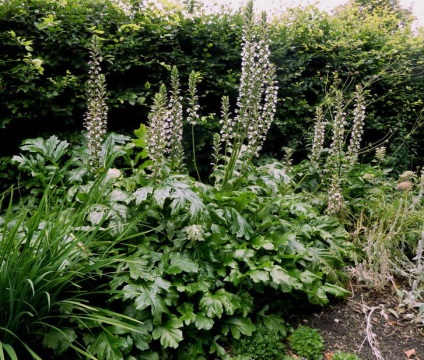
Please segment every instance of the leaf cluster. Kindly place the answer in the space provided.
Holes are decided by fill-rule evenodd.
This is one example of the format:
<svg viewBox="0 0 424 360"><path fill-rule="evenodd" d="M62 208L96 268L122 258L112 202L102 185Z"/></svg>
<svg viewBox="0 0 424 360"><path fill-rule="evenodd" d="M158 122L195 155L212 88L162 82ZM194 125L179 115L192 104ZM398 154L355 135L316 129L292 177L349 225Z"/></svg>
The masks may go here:
<svg viewBox="0 0 424 360"><path fill-rule="evenodd" d="M263 328L259 328L252 337L244 337L234 343L232 347L232 352L237 355L234 359L243 360L253 360L257 359L266 360L282 360L285 356L285 346L279 333L272 332Z"/></svg>
<svg viewBox="0 0 424 360"><path fill-rule="evenodd" d="M289 346L293 349L295 353L309 360L319 360L323 359L324 343L323 339L317 330L306 326L300 326L290 335L289 340Z"/></svg>

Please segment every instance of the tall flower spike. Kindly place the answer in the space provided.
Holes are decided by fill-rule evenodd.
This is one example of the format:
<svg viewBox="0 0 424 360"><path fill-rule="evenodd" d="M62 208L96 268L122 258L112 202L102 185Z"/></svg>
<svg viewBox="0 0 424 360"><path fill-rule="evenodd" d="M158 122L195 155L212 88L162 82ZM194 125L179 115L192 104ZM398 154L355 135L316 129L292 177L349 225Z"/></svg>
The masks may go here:
<svg viewBox="0 0 424 360"><path fill-rule="evenodd" d="M380 162L384 160L386 153L386 148L385 146L381 146L381 147L376 148L375 156L376 160Z"/></svg>
<svg viewBox="0 0 424 360"><path fill-rule="evenodd" d="M342 154L343 150L344 140L344 135L346 122L346 118L343 96L341 90L336 92L335 106L336 106L333 123L333 133L331 145L331 154L333 157L340 158Z"/></svg>
<svg viewBox="0 0 424 360"><path fill-rule="evenodd" d="M162 84L159 91L155 96L153 105L149 114L149 125L147 129L146 137L148 140L146 144L146 149L150 159L152 162L151 168L153 177L158 177L161 167L166 162L166 154L167 142L166 138L167 134L167 127L168 125L166 120L168 115L166 87Z"/></svg>
<svg viewBox="0 0 424 360"><path fill-rule="evenodd" d="M101 72L101 68L100 64L102 60L98 38L95 34L92 38L90 46L89 75L89 79L87 83L87 110L84 117L84 126L87 131L86 135L88 146L89 163L92 172L97 171L101 166L101 156L102 142L106 133L107 125L107 114L108 108L106 104L106 84L104 75Z"/></svg>
<svg viewBox="0 0 424 360"><path fill-rule="evenodd" d="M238 106L236 119L237 127L236 131L239 136L236 140L241 144L245 139L254 136L255 129L251 126L256 122L251 120L257 119L259 115L260 105L262 101L261 97L263 66L267 54L265 52L266 44L263 38L259 36L260 32L254 22L253 2L249 1L246 8L244 16L243 41L242 48L242 65L238 99L237 100L237 106ZM266 32L263 37L266 39Z"/></svg>
<svg viewBox="0 0 424 360"><path fill-rule="evenodd" d="M323 148L325 136L325 124L326 126L324 114L322 107L318 107L316 111L314 130L314 134L311 153L311 157L310 158L312 163L317 164L320 158Z"/></svg>
<svg viewBox="0 0 424 360"><path fill-rule="evenodd" d="M189 106L186 111L188 115L187 118L187 122L192 125L196 125L199 117L198 112L200 107L198 103L197 86L200 80L200 74L192 70L189 77L189 94L188 99Z"/></svg>
<svg viewBox="0 0 424 360"><path fill-rule="evenodd" d="M334 117L332 121L332 142L331 140L329 155L327 159L325 170L331 173L339 172L341 169L342 161L344 157L343 149L344 147L344 140L346 120L345 106L342 92L336 89L335 96L335 106Z"/></svg>
<svg viewBox="0 0 424 360"><path fill-rule="evenodd" d="M176 170L181 169L183 163L184 153L182 144L183 126L183 108L181 102L179 75L177 68L174 66L171 72L171 89L169 103L167 134L167 152L169 156L171 169Z"/></svg>
<svg viewBox="0 0 424 360"><path fill-rule="evenodd" d="M258 155L261 149L267 133L275 115L278 90L275 73L275 66L270 63L270 37L265 13L263 13L260 21L256 23L253 8L253 1L249 1L244 12L244 22L242 38L242 65L236 113L234 120L228 117L227 99L223 98L223 116L221 120L221 137L224 153L224 174L221 185L224 186L239 174L243 174L245 168L251 161L253 157Z"/></svg>
<svg viewBox="0 0 424 360"><path fill-rule="evenodd" d="M230 116L229 109L229 96L223 96L222 101L220 125L221 125L220 136L220 140L222 141L224 149L224 154L227 154L231 147L231 140L234 134L234 124L233 120Z"/></svg>
<svg viewBox="0 0 424 360"><path fill-rule="evenodd" d="M353 113L354 117L350 140L347 152L347 159L352 166L356 162L364 129L365 117L365 112L364 95L363 90L361 85L357 85L355 95L355 107Z"/></svg>
<svg viewBox="0 0 424 360"><path fill-rule="evenodd" d="M213 150L213 154L212 159L213 157L213 161L211 164L213 167L213 171L215 171L218 165L221 155L220 156L221 144L220 135L216 133L213 136L213 144L212 146Z"/></svg>
<svg viewBox="0 0 424 360"><path fill-rule="evenodd" d="M328 198L328 205L326 211L327 214L332 215L340 215L342 211L344 208L344 200L340 183L340 179L336 176L333 176L330 188L328 192L329 197Z"/></svg>
<svg viewBox="0 0 424 360"><path fill-rule="evenodd" d="M260 21L257 25L254 23L253 2L249 2L248 6L245 13L244 43L242 57L242 72L238 105L237 125L241 134L241 139L247 139L247 153L250 158L258 155L275 114L278 88L276 83L275 66L270 63L270 46L268 25L265 12L262 13Z"/></svg>

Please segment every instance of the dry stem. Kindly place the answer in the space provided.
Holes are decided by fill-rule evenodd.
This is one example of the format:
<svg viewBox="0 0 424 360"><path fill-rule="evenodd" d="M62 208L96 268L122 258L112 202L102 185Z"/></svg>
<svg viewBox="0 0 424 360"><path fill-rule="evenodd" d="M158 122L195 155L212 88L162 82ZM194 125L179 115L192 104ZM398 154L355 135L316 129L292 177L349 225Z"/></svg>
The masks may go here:
<svg viewBox="0 0 424 360"><path fill-rule="evenodd" d="M366 321L366 337L363 341L367 340L376 359L379 360L384 360L384 357L382 355L380 349L379 351L378 343L376 339L376 335L373 333L372 328L372 316L374 312L374 311L378 309L378 307L369 307L363 303L362 304L362 311L364 312Z"/></svg>

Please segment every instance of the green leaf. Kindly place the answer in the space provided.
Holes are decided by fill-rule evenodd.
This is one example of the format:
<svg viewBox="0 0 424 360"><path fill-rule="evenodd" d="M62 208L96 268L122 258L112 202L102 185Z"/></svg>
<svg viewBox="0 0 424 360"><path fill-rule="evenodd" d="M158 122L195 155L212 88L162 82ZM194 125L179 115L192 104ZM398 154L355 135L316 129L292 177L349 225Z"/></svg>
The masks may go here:
<svg viewBox="0 0 424 360"><path fill-rule="evenodd" d="M228 314L233 314L236 307L238 303L233 294L227 292L223 289L219 289L215 294L207 293L201 299L199 304L201 309L205 311L207 315L211 318L216 317L220 318L224 311Z"/></svg>
<svg viewBox="0 0 424 360"><path fill-rule="evenodd" d="M141 203L147 199L148 195L152 194L153 192L153 187L149 186L145 186L137 190L133 193L133 198L134 196L136 205L140 205Z"/></svg>
<svg viewBox="0 0 424 360"><path fill-rule="evenodd" d="M202 312L203 313L200 313L196 314L196 319L194 323L197 329L202 330L208 330L212 329L214 324L214 320L209 317Z"/></svg>
<svg viewBox="0 0 424 360"><path fill-rule="evenodd" d="M282 234L278 233L274 233L273 236L273 237L277 246L282 246L286 245L291 242L296 241L296 233L289 231L286 232Z"/></svg>
<svg viewBox="0 0 424 360"><path fill-rule="evenodd" d="M325 292L329 293L334 296L339 297L344 297L350 295L351 293L347 290L338 286L331 284L326 283L326 284L323 285L322 288Z"/></svg>
<svg viewBox="0 0 424 360"><path fill-rule="evenodd" d="M198 219L202 217L206 210L202 200L194 191L188 188L186 184L179 182L174 182L174 190L171 195L170 198L174 199L170 205L171 209L171 214L174 215L183 210L188 206L190 211L191 219L194 220Z"/></svg>
<svg viewBox="0 0 424 360"><path fill-rule="evenodd" d="M198 292L204 293L208 291L211 285L210 283L204 280L201 280L194 282L187 285L183 287L178 291L184 291L190 295L192 295Z"/></svg>
<svg viewBox="0 0 424 360"><path fill-rule="evenodd" d="M169 313L165 300L166 294L161 294L161 287L155 279L155 282L151 282L137 285L129 284L123 287L124 294L124 300L129 299L134 299L134 305L136 309L141 310L146 309L150 307L154 319L160 320L163 313Z"/></svg>
<svg viewBox="0 0 424 360"><path fill-rule="evenodd" d="M96 355L99 360L122 360L124 359L123 355L120 350L120 346L126 346L125 339L113 335L106 331L102 331L99 335L95 336L94 340L93 340L86 349L94 355Z"/></svg>
<svg viewBox="0 0 424 360"><path fill-rule="evenodd" d="M236 259L242 260L245 261L255 256L255 251L251 249L237 249L234 253L233 257Z"/></svg>
<svg viewBox="0 0 424 360"><path fill-rule="evenodd" d="M57 163L60 158L66 154L69 143L65 141L61 141L54 135L46 140L42 138L30 139L24 141L21 147L22 150L37 153L49 159L52 163Z"/></svg>
<svg viewBox="0 0 424 360"><path fill-rule="evenodd" d="M254 238L251 243L253 248L258 249L262 248L266 250L274 250L274 245L271 241L266 239L265 236L259 236L255 238Z"/></svg>
<svg viewBox="0 0 424 360"><path fill-rule="evenodd" d="M227 211L229 211L230 229L237 237L245 237L246 239L250 239L250 235L251 235L253 231L251 227L246 220L236 209L232 208L231 208Z"/></svg>
<svg viewBox="0 0 424 360"><path fill-rule="evenodd" d="M239 269L231 269L230 274L224 278L224 282L225 281L231 282L234 286L238 286L242 280L246 277L246 274L242 273L241 273Z"/></svg>
<svg viewBox="0 0 424 360"><path fill-rule="evenodd" d="M223 305L220 299L216 297L209 292L207 292L201 299L199 304L201 309L203 309L206 313L209 318L217 317L219 318L222 316L223 312Z"/></svg>
<svg viewBox="0 0 424 360"><path fill-rule="evenodd" d="M110 195L110 200L114 201L118 201L123 202L128 204L129 203L131 199L129 194L126 192L120 189L113 189Z"/></svg>
<svg viewBox="0 0 424 360"><path fill-rule="evenodd" d="M247 275L251 278L253 282L257 283L262 282L268 282L269 280L269 274L267 271L263 270L255 269L256 270L251 270L247 272Z"/></svg>
<svg viewBox="0 0 424 360"><path fill-rule="evenodd" d="M182 272L193 273L198 273L199 267L199 265L190 259L187 254L174 253L170 255L170 267L166 270L170 274L178 274Z"/></svg>
<svg viewBox="0 0 424 360"><path fill-rule="evenodd" d="M192 323L196 320L196 314L194 314L194 309L193 304L187 302L177 307L177 311L181 314L180 320L184 322L187 326L188 325Z"/></svg>
<svg viewBox="0 0 424 360"><path fill-rule="evenodd" d="M237 298L239 305L239 309L244 317L245 317L252 311L254 299L252 295L250 295L247 291L237 294Z"/></svg>
<svg viewBox="0 0 424 360"><path fill-rule="evenodd" d="M157 203L160 208L162 209L164 205L166 199L170 197L171 192L173 188L172 187L165 184L165 185L160 186L154 190L153 195L153 196Z"/></svg>
<svg viewBox="0 0 424 360"><path fill-rule="evenodd" d="M99 224L110 217L111 213L110 209L106 206L101 204L97 204L90 207L89 212L87 216L88 221L93 225L97 225Z"/></svg>
<svg viewBox="0 0 424 360"><path fill-rule="evenodd" d="M323 304L327 304L329 300L328 299L326 294L321 284L319 283L318 283L311 286L312 285L306 285L304 286L304 290L306 293L308 297L309 302L313 304L319 304L319 305Z"/></svg>
<svg viewBox="0 0 424 360"><path fill-rule="evenodd" d="M146 146L146 138L147 130L146 125L142 124L141 123L139 129L134 130L134 133L137 137L137 139L133 140L133 141L136 146L144 149Z"/></svg>
<svg viewBox="0 0 424 360"><path fill-rule="evenodd" d="M266 314L265 312L270 308L267 304L258 314L260 317L263 323L268 330L274 333L279 332L281 335L286 336L287 332L287 328L284 324L284 322L283 318L275 314Z"/></svg>
<svg viewBox="0 0 424 360"><path fill-rule="evenodd" d="M256 329L256 327L254 326L249 318L242 318L234 317L224 321L224 323L228 325L232 335L235 339L239 339L241 335L251 336L252 334Z"/></svg>
<svg viewBox="0 0 424 360"><path fill-rule="evenodd" d="M216 340L218 339L218 335L217 337L215 337L211 344L210 349L210 353L216 353L219 357L221 359L226 359L226 356L228 356L228 354L225 348L217 343Z"/></svg>
<svg viewBox="0 0 424 360"><path fill-rule="evenodd" d="M154 340L160 339L161 346L168 347L177 348L179 343L179 342L183 340L183 334L180 328L183 327L183 322L178 319L169 319L163 326L159 326L154 329L152 335Z"/></svg>
<svg viewBox="0 0 424 360"><path fill-rule="evenodd" d="M5 358L3 350L4 349L9 356L11 360L18 360L16 353L11 345L7 344L4 343L0 341L0 360L5 360Z"/></svg>
<svg viewBox="0 0 424 360"><path fill-rule="evenodd" d="M45 334L43 338L43 346L47 348L54 349L56 353L61 353L65 351L69 346L72 342L76 340L77 336L74 330L68 329L58 330L54 329Z"/></svg>
<svg viewBox="0 0 424 360"><path fill-rule="evenodd" d="M131 278L136 280L140 278L144 279L149 271L149 261L141 258L135 257L136 258L127 259L123 260L128 267L130 271L130 276Z"/></svg>
<svg viewBox="0 0 424 360"><path fill-rule="evenodd" d="M131 338L132 338L137 349L138 349L143 351L149 349L149 344L151 341L151 335L148 333L141 334L141 333L132 332L131 334Z"/></svg>
<svg viewBox="0 0 424 360"><path fill-rule="evenodd" d="M289 292L293 289L292 288L299 284L298 280L289 275L289 273L279 265L275 265L270 272L271 277L272 281L278 285L279 285L280 289L285 292Z"/></svg>
<svg viewBox="0 0 424 360"><path fill-rule="evenodd" d="M306 270L301 273L300 278L301 282L305 284L312 284L316 282L321 280L321 276L318 275L308 270Z"/></svg>

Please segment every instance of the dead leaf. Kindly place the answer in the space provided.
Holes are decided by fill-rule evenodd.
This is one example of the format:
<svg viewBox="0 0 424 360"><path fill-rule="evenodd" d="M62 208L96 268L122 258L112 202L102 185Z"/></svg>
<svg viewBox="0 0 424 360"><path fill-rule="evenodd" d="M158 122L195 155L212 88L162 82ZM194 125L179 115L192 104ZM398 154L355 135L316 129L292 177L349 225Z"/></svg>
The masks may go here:
<svg viewBox="0 0 424 360"><path fill-rule="evenodd" d="M380 313L385 319L387 321L389 320L389 316L388 315L385 311L384 308L383 308Z"/></svg>
<svg viewBox="0 0 424 360"><path fill-rule="evenodd" d="M334 355L334 353L332 352L326 352L328 353L324 353L324 360L332 360Z"/></svg>
<svg viewBox="0 0 424 360"><path fill-rule="evenodd" d="M415 349L411 349L406 351L405 352L405 353L408 358L415 357L416 355Z"/></svg>
<svg viewBox="0 0 424 360"><path fill-rule="evenodd" d="M392 309L388 309L389 312L397 318L399 318L399 315L397 311L396 313L396 311Z"/></svg>

